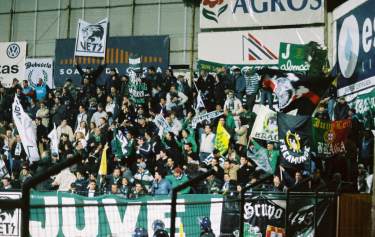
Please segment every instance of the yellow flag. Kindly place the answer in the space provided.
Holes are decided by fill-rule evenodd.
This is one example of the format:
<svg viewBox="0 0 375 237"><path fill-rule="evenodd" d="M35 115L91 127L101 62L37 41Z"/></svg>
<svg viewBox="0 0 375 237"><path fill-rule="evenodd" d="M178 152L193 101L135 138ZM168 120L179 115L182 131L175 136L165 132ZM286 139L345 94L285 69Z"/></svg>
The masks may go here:
<svg viewBox="0 0 375 237"><path fill-rule="evenodd" d="M230 135L223 126L220 122L218 123L215 141L215 148L219 150L220 154L222 154L223 155L228 149L230 137Z"/></svg>
<svg viewBox="0 0 375 237"><path fill-rule="evenodd" d="M99 171L99 175L107 175L107 156L106 152L108 148L108 144L106 144L103 150L100 164Z"/></svg>

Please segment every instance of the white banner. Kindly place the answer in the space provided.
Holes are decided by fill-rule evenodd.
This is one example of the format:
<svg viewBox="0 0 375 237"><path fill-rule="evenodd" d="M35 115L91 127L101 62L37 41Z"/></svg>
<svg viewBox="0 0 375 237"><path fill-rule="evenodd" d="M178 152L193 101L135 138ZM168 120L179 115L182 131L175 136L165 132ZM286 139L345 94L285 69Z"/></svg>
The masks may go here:
<svg viewBox="0 0 375 237"><path fill-rule="evenodd" d="M58 148L59 144L58 133L57 134L56 124L54 124L54 127L52 131L48 134L48 138L51 140L50 147L52 153L54 153L58 154L59 152Z"/></svg>
<svg viewBox="0 0 375 237"><path fill-rule="evenodd" d="M15 96L14 101L12 107L12 111L13 119L22 142L25 151L30 162L31 164L35 161L39 160L39 156L36 139L36 126L32 123L32 119L25 113L21 104L17 96Z"/></svg>
<svg viewBox="0 0 375 237"><path fill-rule="evenodd" d="M20 236L21 234L21 209L9 209L4 208L0 209L0 217L1 215L0 224L0 235L1 237L6 236ZM0 200L20 199L22 196L21 192L0 192Z"/></svg>
<svg viewBox="0 0 375 237"><path fill-rule="evenodd" d="M29 85L33 86L34 88L36 84L37 84L39 79L42 78L44 83L48 85L48 87L52 89L55 88L53 78L53 58L28 58L27 57L25 67L26 65L26 78L29 82Z"/></svg>
<svg viewBox="0 0 375 237"><path fill-rule="evenodd" d="M279 26L292 25L304 25L309 24L324 23L324 0L202 0L200 7L200 29L226 28L249 27Z"/></svg>
<svg viewBox="0 0 375 237"><path fill-rule="evenodd" d="M25 69L26 47L26 42L0 42L0 81L2 85L6 87L10 87L14 78L16 78L20 81L24 80L25 74Z"/></svg>
<svg viewBox="0 0 375 237"><path fill-rule="evenodd" d="M278 134L277 117L277 113L274 111L265 106L261 105L259 110L251 132L251 137L263 140L271 141L276 142L278 141Z"/></svg>
<svg viewBox="0 0 375 237"><path fill-rule="evenodd" d="M286 42L294 44L305 44L314 41L324 46L324 27L311 27L309 28L295 28L283 29L261 30L237 31L202 33L198 34L198 59L217 63L233 65L277 65L279 60L278 57L281 42Z"/></svg>
<svg viewBox="0 0 375 237"><path fill-rule="evenodd" d="M77 30L75 50L75 56L103 57L105 57L106 45L108 25L108 17L95 24L92 24L81 19L79 19Z"/></svg>

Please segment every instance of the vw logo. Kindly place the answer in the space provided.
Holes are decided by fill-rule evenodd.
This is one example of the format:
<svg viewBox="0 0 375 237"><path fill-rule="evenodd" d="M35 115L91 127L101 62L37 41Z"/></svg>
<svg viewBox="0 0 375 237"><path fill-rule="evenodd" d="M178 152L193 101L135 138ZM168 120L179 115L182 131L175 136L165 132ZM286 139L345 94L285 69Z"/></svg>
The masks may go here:
<svg viewBox="0 0 375 237"><path fill-rule="evenodd" d="M344 19L342 25L341 30L339 34L338 49L338 61L341 71L342 75L346 78L350 78L353 74L356 68L358 58L359 50L359 29L357 19L352 15Z"/></svg>
<svg viewBox="0 0 375 237"><path fill-rule="evenodd" d="M7 56L10 58L14 59L14 58L18 57L18 56L20 53L20 48L18 44L14 43L13 43L9 45L6 51L7 52Z"/></svg>

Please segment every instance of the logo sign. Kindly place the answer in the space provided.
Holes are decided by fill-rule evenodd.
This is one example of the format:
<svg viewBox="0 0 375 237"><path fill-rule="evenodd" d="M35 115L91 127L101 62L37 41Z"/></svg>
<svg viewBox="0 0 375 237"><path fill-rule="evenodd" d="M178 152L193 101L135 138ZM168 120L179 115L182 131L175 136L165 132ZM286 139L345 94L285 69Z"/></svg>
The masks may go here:
<svg viewBox="0 0 375 237"><path fill-rule="evenodd" d="M305 44L311 41L314 41L321 45L324 45L324 27L311 27L309 28L299 28L277 29L242 31L210 32L206 32L198 34L198 57L200 61L210 62L214 62L218 64L231 65L235 65L239 66L244 65L258 66L265 65L279 65L280 42L287 42L291 44Z"/></svg>
<svg viewBox="0 0 375 237"><path fill-rule="evenodd" d="M336 30L336 46L338 66L337 69L340 74L337 83L338 91L338 95L341 96L350 94L375 86L375 63L373 57L375 50L375 18L372 10L375 6L375 1L351 1L350 9L346 12L342 12L342 10L335 10L333 15L337 27ZM358 7L352 6L354 3Z"/></svg>
<svg viewBox="0 0 375 237"><path fill-rule="evenodd" d="M129 63L129 59L134 55L140 56L143 62L141 62L143 69L147 69L147 67L152 66L162 71L166 70L169 64L169 43L170 41L168 36L134 36L130 37L108 37L105 61L104 62L107 66L100 75L96 83L103 86L106 78L110 71L111 68L115 68L120 75L128 73ZM73 82L76 86L80 86L81 77L75 66L73 65L75 41L74 39L58 39L56 42L54 72L54 82L56 86L62 86L67 78L71 78ZM102 59L89 57L77 57L76 59L77 63L81 65L83 69L90 67L95 70L102 62Z"/></svg>
<svg viewBox="0 0 375 237"><path fill-rule="evenodd" d="M2 208L4 209L0 209L0 236L20 236L21 220L21 210L19 209L6 209ZM0 192L0 200L13 199L17 199L21 198L21 193L13 192Z"/></svg>
<svg viewBox="0 0 375 237"><path fill-rule="evenodd" d="M26 79L29 81L29 85L34 86L37 84L40 78L44 81L42 82L45 83L50 87L48 88L54 88L53 77L53 59L51 58L28 58L27 57L25 66L26 68Z"/></svg>
<svg viewBox="0 0 375 237"><path fill-rule="evenodd" d="M324 0L266 0L262 1L254 0L202 0L200 8L200 29L224 28L253 27L268 26L303 25L314 24L319 23L324 24Z"/></svg>
<svg viewBox="0 0 375 237"><path fill-rule="evenodd" d="M281 70L299 72L305 72L309 70L310 68L310 63L308 62L308 58L307 58L305 45L294 44L286 43L282 42L281 44L280 42L279 61L279 67Z"/></svg>
<svg viewBox="0 0 375 237"><path fill-rule="evenodd" d="M8 57L13 59L17 57L18 57L18 56L21 52L20 46L16 43L13 43L9 45L7 49L7 55Z"/></svg>
<svg viewBox="0 0 375 237"><path fill-rule="evenodd" d="M0 42L0 81L2 85L6 87L10 87L14 78L16 78L20 81L24 80L25 72L25 68L26 46L26 42Z"/></svg>
<svg viewBox="0 0 375 237"><path fill-rule="evenodd" d="M107 34L108 22L108 18L107 18L95 24L92 24L81 19L79 19L77 30L75 53L76 56L82 56L101 57L105 57L106 46Z"/></svg>

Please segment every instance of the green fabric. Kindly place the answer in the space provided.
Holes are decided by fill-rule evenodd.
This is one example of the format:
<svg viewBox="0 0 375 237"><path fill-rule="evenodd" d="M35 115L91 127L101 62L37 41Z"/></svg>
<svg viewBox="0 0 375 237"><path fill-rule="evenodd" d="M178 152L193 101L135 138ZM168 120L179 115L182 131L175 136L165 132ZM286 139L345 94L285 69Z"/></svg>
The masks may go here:
<svg viewBox="0 0 375 237"><path fill-rule="evenodd" d="M177 179L173 174L171 175L166 176L166 179L171 183L172 187L173 188L174 188L190 180L188 178L186 175L184 175L179 179ZM179 192L178 194L186 194L190 193L190 187L187 187Z"/></svg>
<svg viewBox="0 0 375 237"><path fill-rule="evenodd" d="M265 150L267 151L268 159L272 169L273 173L275 173L278 160L280 156L280 152L277 150L272 150L270 151L263 147L254 140L252 142L256 150Z"/></svg>

